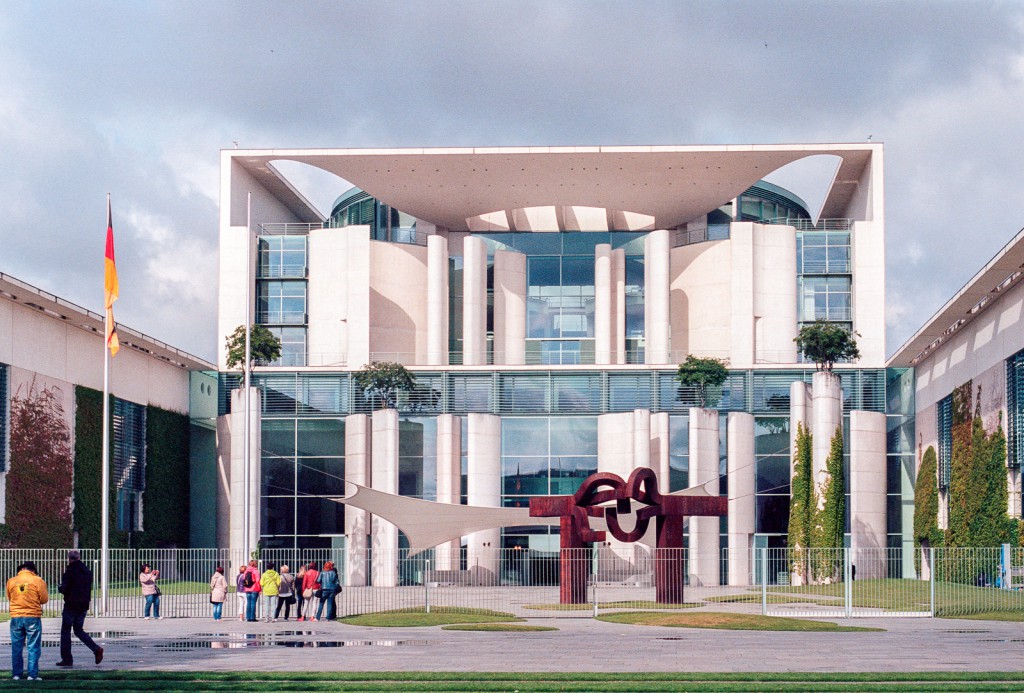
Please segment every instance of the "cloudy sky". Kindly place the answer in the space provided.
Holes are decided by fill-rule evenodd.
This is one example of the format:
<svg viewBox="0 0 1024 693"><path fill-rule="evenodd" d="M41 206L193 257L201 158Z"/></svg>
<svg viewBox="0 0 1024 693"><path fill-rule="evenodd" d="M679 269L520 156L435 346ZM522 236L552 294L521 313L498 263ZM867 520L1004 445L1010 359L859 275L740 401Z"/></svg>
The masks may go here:
<svg viewBox="0 0 1024 693"><path fill-rule="evenodd" d="M886 162L889 353L893 351L1024 224L1024 4L1016 2L475 2L449 4L430 2L61 2L0 0L0 270L94 310L100 309L106 192L112 193L121 291L118 321L210 360L216 353L218 150L239 144L243 148L846 142L884 141ZM301 173L309 197L326 208L343 184Z"/></svg>

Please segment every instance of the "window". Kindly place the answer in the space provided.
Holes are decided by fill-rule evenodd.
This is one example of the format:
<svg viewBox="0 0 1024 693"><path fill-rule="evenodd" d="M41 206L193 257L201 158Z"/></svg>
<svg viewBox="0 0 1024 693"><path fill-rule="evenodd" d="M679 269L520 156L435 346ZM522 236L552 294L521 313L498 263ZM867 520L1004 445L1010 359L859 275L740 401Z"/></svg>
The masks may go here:
<svg viewBox="0 0 1024 693"><path fill-rule="evenodd" d="M279 325L301 325L306 323L306 283L302 281L272 281L259 281L257 303L257 320L260 324Z"/></svg>
<svg viewBox="0 0 1024 693"><path fill-rule="evenodd" d="M850 231L806 231L797 234L797 248L798 274L851 274L850 251Z"/></svg>
<svg viewBox="0 0 1024 693"><path fill-rule="evenodd" d="M789 417L756 417L755 422L755 483L756 503L755 532L759 534L774 534L779 535L788 533L790 481L791 470Z"/></svg>
<svg viewBox="0 0 1024 693"><path fill-rule="evenodd" d="M142 529L142 518L141 495L145 489L146 443L146 408L141 405L115 398L112 415L112 455L114 482L117 493L117 529L123 531L137 531Z"/></svg>
<svg viewBox="0 0 1024 693"><path fill-rule="evenodd" d="M502 489L506 506L525 506L529 496L554 494L565 495L575 493L584 479L597 471L597 417L515 417L502 419Z"/></svg>
<svg viewBox="0 0 1024 693"><path fill-rule="evenodd" d="M286 278L305 278L307 274L307 236L287 236L277 235L275 236L261 236L258 240L258 277L267 279Z"/></svg>
<svg viewBox="0 0 1024 693"><path fill-rule="evenodd" d="M1024 350L1013 355L1006 361L1007 419L1007 466L1014 468L1019 468L1024 457L1024 398Z"/></svg>
<svg viewBox="0 0 1024 693"><path fill-rule="evenodd" d="M289 327L277 326L267 328L281 342L281 353L280 358L268 365L279 366L307 366L306 351L306 341L307 329L303 327ZM337 359L331 359L329 355L321 355L321 362L329 362L333 360L340 360L340 353Z"/></svg>
<svg viewBox="0 0 1024 693"><path fill-rule="evenodd" d="M937 427L939 443L938 458L938 484L940 489L948 489L951 473L952 437L952 394L939 401L937 408Z"/></svg>
<svg viewBox="0 0 1024 693"><path fill-rule="evenodd" d="M836 322L848 322L852 320L851 278L839 276L800 276L799 281L799 319L803 322L811 322L820 319Z"/></svg>
<svg viewBox="0 0 1024 693"><path fill-rule="evenodd" d="M9 404L8 381L8 366L4 364L0 364L0 473L8 471L8 451L9 447L8 438Z"/></svg>

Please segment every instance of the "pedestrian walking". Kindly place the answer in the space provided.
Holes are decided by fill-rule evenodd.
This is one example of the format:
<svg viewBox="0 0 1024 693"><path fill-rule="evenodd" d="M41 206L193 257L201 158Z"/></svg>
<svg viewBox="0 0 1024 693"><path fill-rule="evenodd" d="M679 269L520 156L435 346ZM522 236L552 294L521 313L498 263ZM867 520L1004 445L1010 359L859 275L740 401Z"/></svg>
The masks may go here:
<svg viewBox="0 0 1024 693"><path fill-rule="evenodd" d="M275 615L278 604L278 598L281 581L280 575L275 569L276 565L272 562L267 562L265 570L260 578L260 585L263 598L263 606L264 622L276 621Z"/></svg>
<svg viewBox="0 0 1024 693"><path fill-rule="evenodd" d="M324 570L320 573L319 577L321 584L321 598L317 610L316 620L320 620L326 603L326 620L334 620L336 616L336 596L340 588L340 584L338 574L332 561L327 561L324 565Z"/></svg>
<svg viewBox="0 0 1024 693"><path fill-rule="evenodd" d="M211 596L210 600L213 607L213 620L220 621L222 616L222 611L224 603L227 597L228 587L227 581L224 575L224 568L221 566L217 566L211 578L210 582Z"/></svg>
<svg viewBox="0 0 1024 693"><path fill-rule="evenodd" d="M236 579L236 592L238 607L238 620L241 621L245 620L247 601L245 586L245 580L248 570L248 565L241 564Z"/></svg>
<svg viewBox="0 0 1024 693"><path fill-rule="evenodd" d="M308 621L317 621L313 614L313 599L317 594L321 587L319 580L319 565L315 562L311 562L307 567L303 579L303 588L302 593L305 603L305 613L309 614ZM300 615L299 622L305 619Z"/></svg>
<svg viewBox="0 0 1024 693"><path fill-rule="evenodd" d="M290 615L291 605L296 603L295 590L295 575L290 572L290 568L286 565L282 565L280 571L280 576L281 580L279 590L277 606L274 615L275 622L279 617L283 605L285 610L284 621L288 621Z"/></svg>
<svg viewBox="0 0 1024 693"><path fill-rule="evenodd" d="M72 631L79 640L88 647L94 656L95 664L100 664L103 658L104 649L98 645L94 641L84 629L84 623L90 603L93 578L92 572L80 559L80 552L72 549L68 554L68 563L57 589L64 597L60 641L60 660L55 664L60 667L72 667L73 661L71 635Z"/></svg>
<svg viewBox="0 0 1024 693"><path fill-rule="evenodd" d="M244 588L246 599L246 621L253 622L257 620L256 616L257 612L258 600L261 588L260 583L261 576L258 570L258 562L254 559L250 561L243 580Z"/></svg>
<svg viewBox="0 0 1024 693"><path fill-rule="evenodd" d="M154 618L160 620L160 601L161 591L157 583L160 574L160 570L154 570L147 564L142 564L139 580L142 587L142 593L145 598L144 615L145 620L149 620L151 612Z"/></svg>
<svg viewBox="0 0 1024 693"><path fill-rule="evenodd" d="M22 653L27 644L28 680L41 680L39 673L39 660L41 655L42 613L42 605L48 602L47 584L38 576L34 562L28 561L18 566L17 574L6 582L6 590L10 608L10 631L12 654L12 680L21 680L25 673L25 665Z"/></svg>
<svg viewBox="0 0 1024 693"><path fill-rule="evenodd" d="M295 574L294 591L296 606L296 617L298 621L303 621L303 608L304 604L303 589L303 585L306 568L305 564L300 564Z"/></svg>

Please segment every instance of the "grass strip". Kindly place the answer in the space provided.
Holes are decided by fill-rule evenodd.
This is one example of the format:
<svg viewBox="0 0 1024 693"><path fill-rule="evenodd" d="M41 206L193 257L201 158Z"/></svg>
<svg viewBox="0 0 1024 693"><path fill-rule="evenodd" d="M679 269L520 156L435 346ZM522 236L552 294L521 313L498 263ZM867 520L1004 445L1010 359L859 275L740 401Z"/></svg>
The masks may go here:
<svg viewBox="0 0 1024 693"><path fill-rule="evenodd" d="M830 605L841 603L839 599L827 597L817 598L801 597L789 595L771 594L767 594L767 603L772 604L807 603ZM762 597L760 594L743 593L738 594L710 597L703 598L706 603L762 603Z"/></svg>
<svg viewBox="0 0 1024 693"><path fill-rule="evenodd" d="M739 614L716 612L681 613L671 614L648 612L626 612L598 616L598 620L635 625L734 630L767 631L828 632L859 632L882 631L885 629L848 626L843 626L830 622L749 614Z"/></svg>
<svg viewBox="0 0 1024 693"><path fill-rule="evenodd" d="M362 626L381 627L426 627L443 625L471 623L515 622L524 620L507 613L483 609L474 609L454 607L432 607L429 613L422 607L410 608L348 616L337 619L339 623Z"/></svg>

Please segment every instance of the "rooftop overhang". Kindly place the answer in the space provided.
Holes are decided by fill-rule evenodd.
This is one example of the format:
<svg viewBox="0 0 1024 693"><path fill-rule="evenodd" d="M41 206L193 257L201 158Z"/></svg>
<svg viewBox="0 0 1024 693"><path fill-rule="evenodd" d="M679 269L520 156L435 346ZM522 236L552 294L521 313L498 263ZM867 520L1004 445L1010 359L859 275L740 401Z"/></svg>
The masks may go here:
<svg viewBox="0 0 1024 693"><path fill-rule="evenodd" d="M993 306L1001 295L1024 278L1024 228L950 299L902 346L887 361L887 367L905 367L918 366L933 354L983 312Z"/></svg>
<svg viewBox="0 0 1024 693"><path fill-rule="evenodd" d="M52 319L95 334L101 339L105 333L105 317L8 275L0 273L0 300L7 300L43 314ZM118 323L117 332L122 348L128 348L182 369L216 371L216 365ZM100 358L98 350L95 357Z"/></svg>
<svg viewBox="0 0 1024 693"><path fill-rule="evenodd" d="M467 219L501 210L554 206L581 206L645 214L654 218L655 228L672 228L693 220L726 203L780 167L814 155L835 155L841 160L824 201L821 217L866 219L871 213L854 211L855 201L869 196L857 187L872 184L872 158L881 154L881 143L861 144L739 145L693 146L388 149L314 149L226 150L231 159L305 221L316 222L321 218L271 164L283 160L303 163L331 172L387 204L417 218L453 230L468 230Z"/></svg>

